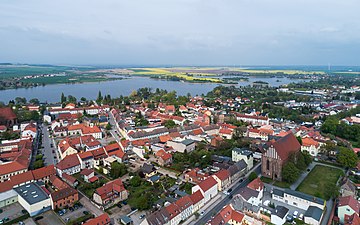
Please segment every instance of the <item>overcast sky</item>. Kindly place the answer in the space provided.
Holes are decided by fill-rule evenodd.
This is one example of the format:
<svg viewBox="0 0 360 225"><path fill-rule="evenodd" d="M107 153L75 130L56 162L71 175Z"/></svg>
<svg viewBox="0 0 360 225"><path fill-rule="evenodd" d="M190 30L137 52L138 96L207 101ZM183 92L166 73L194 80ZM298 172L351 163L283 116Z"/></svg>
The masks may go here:
<svg viewBox="0 0 360 225"><path fill-rule="evenodd" d="M132 64L213 65L328 65L360 65L360 0L179 0L59 0L55 1L43 0L0 0L0 62L71 64L115 64L119 65Z"/></svg>

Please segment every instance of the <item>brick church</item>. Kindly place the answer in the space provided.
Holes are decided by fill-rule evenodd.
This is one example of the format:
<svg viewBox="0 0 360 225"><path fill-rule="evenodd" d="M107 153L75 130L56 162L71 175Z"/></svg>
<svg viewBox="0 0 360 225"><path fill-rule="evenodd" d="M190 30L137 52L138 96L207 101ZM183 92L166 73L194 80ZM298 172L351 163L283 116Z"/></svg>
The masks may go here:
<svg viewBox="0 0 360 225"><path fill-rule="evenodd" d="M277 140L273 140L269 141L268 146L266 152L262 154L262 176L281 181L282 179L282 167L288 160L290 154L300 152L301 146L296 138L293 133L290 133L285 136Z"/></svg>

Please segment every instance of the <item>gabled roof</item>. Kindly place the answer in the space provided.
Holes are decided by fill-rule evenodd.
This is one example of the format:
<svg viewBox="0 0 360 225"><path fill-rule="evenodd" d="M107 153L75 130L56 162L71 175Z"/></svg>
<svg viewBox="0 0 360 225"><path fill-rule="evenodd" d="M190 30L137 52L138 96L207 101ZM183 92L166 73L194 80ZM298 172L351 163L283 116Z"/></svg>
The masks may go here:
<svg viewBox="0 0 360 225"><path fill-rule="evenodd" d="M348 196L344 197L339 197L339 207L345 206L349 206L351 208L356 212L359 213L360 207L360 203L355 199L351 196Z"/></svg>
<svg viewBox="0 0 360 225"><path fill-rule="evenodd" d="M110 224L111 221L108 215L108 214L105 213L99 216L89 220L82 225L101 225Z"/></svg>
<svg viewBox="0 0 360 225"><path fill-rule="evenodd" d="M223 169L214 174L214 176L215 176L222 181L223 181L229 178L230 176L230 174L228 170Z"/></svg>
<svg viewBox="0 0 360 225"><path fill-rule="evenodd" d="M35 170L32 170L33 175L35 180L44 179L42 178L48 177L52 175L55 175L56 173L54 165L48 165L50 166L46 166Z"/></svg>
<svg viewBox="0 0 360 225"><path fill-rule="evenodd" d="M203 181L199 184L198 184L201 189L205 192L209 190L211 188L217 185L217 181L212 177L208 177L207 179Z"/></svg>
<svg viewBox="0 0 360 225"><path fill-rule="evenodd" d="M257 177L257 178L250 182L247 186L248 188L259 191L260 189L261 191L264 187L264 183L261 181L260 177Z"/></svg>
<svg viewBox="0 0 360 225"><path fill-rule="evenodd" d="M200 190L197 191L190 195L190 198L193 204L194 205L201 201L204 197Z"/></svg>
<svg viewBox="0 0 360 225"><path fill-rule="evenodd" d="M209 225L224 225L228 223L231 220L235 221L240 224L243 220L245 216L240 212L236 211L232 206L233 205L226 205L222 210L209 221L206 223Z"/></svg>
<svg viewBox="0 0 360 225"><path fill-rule="evenodd" d="M319 208L314 206L309 206L304 215L306 217L310 217L316 220L316 221L320 221L320 220L322 216L323 211Z"/></svg>
<svg viewBox="0 0 360 225"><path fill-rule="evenodd" d="M34 179L33 175L31 171L26 171L28 172L21 173L14 176L11 176L10 179L12 183L14 186L17 185L25 183L29 181L35 180Z"/></svg>
<svg viewBox="0 0 360 225"><path fill-rule="evenodd" d="M80 162L76 154L72 154L72 155L67 156L57 164L56 165L57 168L61 170L69 169L78 166L80 166Z"/></svg>
<svg viewBox="0 0 360 225"><path fill-rule="evenodd" d="M50 195L54 202L59 201L57 200L65 199L78 193L76 189L69 187L67 187L65 188L55 192L51 193L51 195Z"/></svg>

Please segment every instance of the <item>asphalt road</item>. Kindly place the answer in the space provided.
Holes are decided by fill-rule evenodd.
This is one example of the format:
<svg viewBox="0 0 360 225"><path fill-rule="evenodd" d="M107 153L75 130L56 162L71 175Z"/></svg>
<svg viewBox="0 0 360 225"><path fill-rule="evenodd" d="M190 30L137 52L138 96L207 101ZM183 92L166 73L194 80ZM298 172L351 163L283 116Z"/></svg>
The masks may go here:
<svg viewBox="0 0 360 225"><path fill-rule="evenodd" d="M214 207L210 210L203 216L194 224L197 225L201 225L206 224L206 222L210 220L213 215L219 212L220 212L223 207L231 202L232 198L228 197L227 197L222 200ZM247 176L244 180L235 187L234 186L232 193L231 191L231 195L235 195L239 193L240 189L241 188L246 186L249 182L248 178ZM261 172L261 166L259 166L254 172L259 175Z"/></svg>
<svg viewBox="0 0 360 225"><path fill-rule="evenodd" d="M57 157L56 152L56 146L51 147L51 144L55 144L54 143L52 138L49 138L49 130L48 132L47 127L48 126L42 125L42 131L44 135L43 134L42 144L44 147L42 150L45 159L44 162L45 165L57 164L57 158L55 158L53 157L55 156ZM52 152L54 149L55 153Z"/></svg>

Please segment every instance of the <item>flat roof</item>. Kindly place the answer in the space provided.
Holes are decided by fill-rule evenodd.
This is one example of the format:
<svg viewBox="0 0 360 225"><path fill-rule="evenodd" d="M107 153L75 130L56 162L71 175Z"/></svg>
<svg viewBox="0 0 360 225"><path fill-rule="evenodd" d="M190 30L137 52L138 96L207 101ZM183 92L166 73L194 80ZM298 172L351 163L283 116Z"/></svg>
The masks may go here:
<svg viewBox="0 0 360 225"><path fill-rule="evenodd" d="M6 200L10 198L16 197L18 195L17 192L16 192L12 189L4 192L2 192L0 194L0 201Z"/></svg>
<svg viewBox="0 0 360 225"><path fill-rule="evenodd" d="M18 194L20 196L30 205L43 201L49 198L49 196L45 192L37 183L33 182L31 183L22 185L14 189Z"/></svg>

